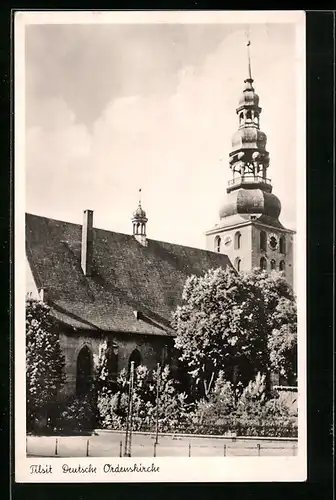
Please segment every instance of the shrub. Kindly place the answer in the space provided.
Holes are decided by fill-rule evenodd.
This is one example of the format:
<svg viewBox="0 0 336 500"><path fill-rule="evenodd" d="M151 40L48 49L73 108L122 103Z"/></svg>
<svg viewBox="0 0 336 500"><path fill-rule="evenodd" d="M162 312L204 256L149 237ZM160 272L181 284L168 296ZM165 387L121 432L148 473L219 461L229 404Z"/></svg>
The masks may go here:
<svg viewBox="0 0 336 500"><path fill-rule="evenodd" d="M87 397L82 399L74 398L70 398L61 405L59 416L56 420L55 432L56 431L63 433L86 432L91 432L94 427L94 419L95 415L94 406L90 397Z"/></svg>
<svg viewBox="0 0 336 500"><path fill-rule="evenodd" d="M135 371L132 403L133 401L132 426L134 431L147 430L154 430L156 426L156 418L158 421L160 432L167 432L173 430L179 425L187 420L190 407L186 402L186 395L178 393L173 380L168 366L163 369L150 371L146 366L139 366ZM98 393L97 400L98 417L99 425L103 428L108 428L116 430L125 429L127 420L129 400L128 389L128 375L126 370L122 370L117 379L117 392L102 386ZM159 404L157 409L157 383L159 383Z"/></svg>

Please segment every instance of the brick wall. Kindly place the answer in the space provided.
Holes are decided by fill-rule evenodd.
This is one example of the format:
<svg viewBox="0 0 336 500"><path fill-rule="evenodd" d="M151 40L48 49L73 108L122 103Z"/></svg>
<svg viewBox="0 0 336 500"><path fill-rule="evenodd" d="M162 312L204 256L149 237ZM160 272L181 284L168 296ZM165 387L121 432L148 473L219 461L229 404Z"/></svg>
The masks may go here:
<svg viewBox="0 0 336 500"><path fill-rule="evenodd" d="M297 405L298 393L297 387L285 386L274 386L273 388L276 392L278 395L280 400L288 407L293 411L297 411L298 403Z"/></svg>
<svg viewBox="0 0 336 500"><path fill-rule="evenodd" d="M270 271L270 263L272 259L275 261L276 269L278 272L280 261L284 260L286 265L285 274L286 278L289 284L293 287L293 235L291 234L282 232L276 229L261 226L252 224L252 268L259 267L260 265L260 259L263 255L267 261L267 270ZM260 251L260 232L265 230L267 237L267 244L266 251ZM268 243L268 239L271 234L275 235L278 241L278 247L274 250L271 249ZM281 235L284 235L286 239L286 250L285 254L279 253L279 240Z"/></svg>
<svg viewBox="0 0 336 500"><path fill-rule="evenodd" d="M241 265L240 269L243 271L247 271L251 269L251 258L253 247L252 248L251 227L250 225L240 227L218 228L218 231L206 235L206 247L208 250L215 251L215 240L218 235L221 239L221 253L226 254L235 268L236 266L236 260L238 257L241 261ZM241 236L240 247L238 250L235 246L235 233L240 232ZM229 244L225 243L229 242Z"/></svg>
<svg viewBox="0 0 336 500"><path fill-rule="evenodd" d="M111 341L117 346L118 352L118 373L124 368L128 369L129 360L131 353L136 349L140 352L142 363L150 369L156 368L157 363L162 361L163 351L166 345L172 345L173 340L170 338L155 336L148 336L136 334L109 334L103 337L96 333L88 334L62 333L60 336L60 344L65 357L66 365L65 369L66 373L66 384L63 392L68 395L75 394L76 385L77 358L81 349L86 346L91 350L93 364L99 355L99 346L105 339Z"/></svg>

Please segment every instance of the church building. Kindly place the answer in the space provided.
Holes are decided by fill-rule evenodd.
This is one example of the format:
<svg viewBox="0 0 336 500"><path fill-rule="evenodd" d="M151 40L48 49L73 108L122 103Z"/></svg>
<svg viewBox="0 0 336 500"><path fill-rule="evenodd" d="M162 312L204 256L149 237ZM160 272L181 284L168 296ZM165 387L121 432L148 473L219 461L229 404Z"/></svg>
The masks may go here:
<svg viewBox="0 0 336 500"><path fill-rule="evenodd" d="M94 371L94 364L102 342L107 340L110 366L115 374L128 367L133 360L137 366L142 363L153 369L158 362L174 364L174 332L171 326L172 314L180 303L185 282L190 275L201 276L211 268L234 266L238 270L249 270L255 267L284 271L289 283L293 283L293 231L285 228L279 221L281 206L279 199L272 193L272 184L267 175L270 160L266 147L266 134L260 130L260 115L259 98L254 89L249 57L249 71L237 109L239 127L233 137L229 163L233 175L227 188L227 197L220 210L220 222L206 233L206 250L154 240L147 237L147 217L140 200L131 220L132 235L95 228L92 210L84 210L82 225L52 219L26 213L26 272L27 292L49 304L59 326L60 340L66 363L66 393L82 395L89 389Z"/></svg>
<svg viewBox="0 0 336 500"><path fill-rule="evenodd" d="M129 235L101 229L94 227L92 210L85 210L82 225L65 222L26 213L26 273L27 292L50 305L52 314L59 325L60 341L66 363L66 393L82 395L89 389L94 371L94 361L99 352L99 347L104 340L108 342L109 367L116 374L134 362L136 366L142 363L153 369L158 363L174 365L174 331L171 326L172 314L180 302L185 281L191 275L199 276L211 268L232 266L225 254L155 240L147 238L147 216L140 203L132 218L133 234Z"/></svg>

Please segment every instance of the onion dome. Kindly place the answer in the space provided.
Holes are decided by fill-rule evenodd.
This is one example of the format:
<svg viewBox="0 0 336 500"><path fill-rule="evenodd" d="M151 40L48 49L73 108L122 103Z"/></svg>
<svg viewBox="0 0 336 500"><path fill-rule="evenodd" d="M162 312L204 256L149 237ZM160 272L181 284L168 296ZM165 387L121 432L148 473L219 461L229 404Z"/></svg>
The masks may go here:
<svg viewBox="0 0 336 500"><path fill-rule="evenodd" d="M139 202L138 208L136 210L133 214L133 218L136 219L146 219L146 214L145 210L141 207L141 203Z"/></svg>
<svg viewBox="0 0 336 500"><path fill-rule="evenodd" d="M266 149L267 138L266 134L255 127L246 127L238 129L232 138L232 152L241 149L255 149L261 151L265 151Z"/></svg>
<svg viewBox="0 0 336 500"><path fill-rule="evenodd" d="M235 214L246 215L255 215L257 218L263 215L277 220L281 211L281 204L279 199L273 194L260 189L244 189L242 188L238 190L230 192L227 196L219 212L220 217L221 219Z"/></svg>
<svg viewBox="0 0 336 500"><path fill-rule="evenodd" d="M249 78L245 80L245 87L239 99L239 103L238 105L237 112L238 112L243 108L248 107L252 107L260 109L259 106L259 97L256 93L254 88L252 84L253 82L253 78Z"/></svg>

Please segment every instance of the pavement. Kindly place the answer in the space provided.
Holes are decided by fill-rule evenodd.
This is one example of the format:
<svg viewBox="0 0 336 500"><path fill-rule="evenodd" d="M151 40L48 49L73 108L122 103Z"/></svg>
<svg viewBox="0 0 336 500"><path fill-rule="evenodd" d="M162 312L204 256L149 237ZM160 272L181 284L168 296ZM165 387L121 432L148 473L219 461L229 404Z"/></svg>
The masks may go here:
<svg viewBox="0 0 336 500"><path fill-rule="evenodd" d="M132 433L132 457L163 457L174 456L178 457L235 456L293 456L297 454L297 441L293 440L237 438L184 436L159 435L159 442L155 446L155 434L148 434ZM27 436L27 456L46 457L118 457L124 455L125 433L106 431L98 431L96 435L86 436Z"/></svg>

